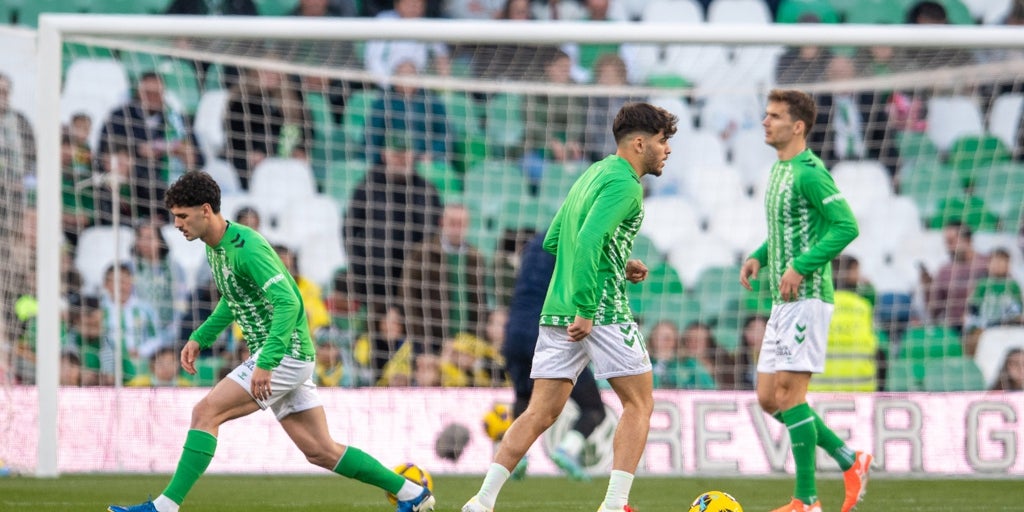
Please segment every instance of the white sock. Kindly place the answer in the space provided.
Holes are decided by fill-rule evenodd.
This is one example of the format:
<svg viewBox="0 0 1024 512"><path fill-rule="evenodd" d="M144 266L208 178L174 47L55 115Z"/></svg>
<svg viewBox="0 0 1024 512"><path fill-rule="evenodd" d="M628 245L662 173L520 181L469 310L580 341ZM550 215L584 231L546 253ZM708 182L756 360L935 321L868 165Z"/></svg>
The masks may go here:
<svg viewBox="0 0 1024 512"><path fill-rule="evenodd" d="M416 498L422 493L423 487L407 479L406 480L399 492L396 495L397 499L401 501L407 501Z"/></svg>
<svg viewBox="0 0 1024 512"><path fill-rule="evenodd" d="M503 466L497 463L492 463L489 467L480 490L477 495L478 501L485 507L489 509L493 509L495 505L496 499L503 485L510 476L510 472Z"/></svg>
<svg viewBox="0 0 1024 512"><path fill-rule="evenodd" d="M586 439L584 437L578 430L569 430L563 437L559 443L558 447L574 458L578 460L585 444Z"/></svg>
<svg viewBox="0 0 1024 512"><path fill-rule="evenodd" d="M634 475L620 470L612 470L610 474L610 478L604 502L606 510L622 510L628 503L629 494L634 477Z"/></svg>
<svg viewBox="0 0 1024 512"><path fill-rule="evenodd" d="M178 504L169 498L161 494L160 496L153 500L154 505L156 509L160 512L179 512L179 504Z"/></svg>

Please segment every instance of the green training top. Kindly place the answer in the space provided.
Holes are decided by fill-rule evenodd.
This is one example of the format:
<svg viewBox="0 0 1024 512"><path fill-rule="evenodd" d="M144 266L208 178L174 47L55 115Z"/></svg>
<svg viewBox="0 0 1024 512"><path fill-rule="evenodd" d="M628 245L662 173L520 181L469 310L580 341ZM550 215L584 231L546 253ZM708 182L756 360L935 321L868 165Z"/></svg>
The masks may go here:
<svg viewBox="0 0 1024 512"><path fill-rule="evenodd" d="M190 336L203 348L210 347L223 330L233 321L238 323L251 354L259 353L256 366L268 370L274 369L285 355L304 361L315 361L315 351L309 332L303 303L296 283L270 244L257 232L241 224L229 223L222 239L216 247L207 246L206 251L214 280L221 297L214 311Z"/></svg>
<svg viewBox="0 0 1024 512"><path fill-rule="evenodd" d="M577 315L594 321L595 326L633 322L626 292L625 266L643 218L643 190L637 175L625 159L612 155L592 165L574 184L555 216L544 240L544 249L556 256L556 263L543 307L540 325L569 326Z"/></svg>
<svg viewBox="0 0 1024 512"><path fill-rule="evenodd" d="M850 207L822 162L809 148L789 160L776 162L771 170L765 197L768 232L767 240L751 255L767 270L774 304L783 303L779 289L782 276L788 268L792 267L805 278L800 287L798 300L816 298L828 303L834 303L830 262L858 235L858 226Z"/></svg>

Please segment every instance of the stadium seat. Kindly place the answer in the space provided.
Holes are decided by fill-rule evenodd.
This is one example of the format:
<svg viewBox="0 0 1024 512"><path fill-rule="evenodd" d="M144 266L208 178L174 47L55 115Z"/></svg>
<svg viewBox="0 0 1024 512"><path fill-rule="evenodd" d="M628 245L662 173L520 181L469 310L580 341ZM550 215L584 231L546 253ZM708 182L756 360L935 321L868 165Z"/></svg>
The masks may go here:
<svg viewBox="0 0 1024 512"><path fill-rule="evenodd" d="M710 219L736 204L749 198L740 172L728 164L707 162L698 164L692 168L679 170L682 175L682 188L684 193L705 217ZM684 150L679 153L685 155L692 154ZM712 148L709 152L717 151ZM693 146L695 149L700 146Z"/></svg>
<svg viewBox="0 0 1024 512"><path fill-rule="evenodd" d="M259 204L256 198L244 192L239 194L229 195L225 195L221 197L221 212L225 219L233 221L237 220L237 213L244 208L248 207L256 210L259 214L261 218L261 222L265 222L268 214L264 209L263 205Z"/></svg>
<svg viewBox="0 0 1024 512"><path fill-rule="evenodd" d="M276 223L276 217L295 202L307 199L317 194L314 177L308 162L296 159L268 158L262 161L254 168L250 183L249 192L260 204L264 206L268 216L262 220L271 231Z"/></svg>
<svg viewBox="0 0 1024 512"><path fill-rule="evenodd" d="M938 211L929 222L930 227L936 229L942 228L945 224L951 221L958 221L968 226L974 231L993 231L999 228L1000 219L998 215L988 209L983 198L976 196L965 196L957 195L939 200Z"/></svg>
<svg viewBox="0 0 1024 512"><path fill-rule="evenodd" d="M328 166L329 162L345 158L345 151L344 130L336 121L335 108L325 94L317 92L309 92L304 95L305 106L313 125L313 138L311 152L311 160L313 164L314 173L318 186L324 186L327 179Z"/></svg>
<svg viewBox="0 0 1024 512"><path fill-rule="evenodd" d="M978 106L973 98L965 96L952 96L940 97L929 98L927 108L927 134L936 147L942 152L948 151L957 139L964 136L978 136L983 134L982 116Z"/></svg>
<svg viewBox="0 0 1024 512"><path fill-rule="evenodd" d="M165 85L165 96L168 102L180 109L182 113L193 115L196 111L200 97L200 85L197 77L195 65L191 61L177 60L163 60L158 64L157 71L161 76Z"/></svg>
<svg viewBox="0 0 1024 512"><path fill-rule="evenodd" d="M727 207L721 208L708 218L708 233L720 239L736 251L747 255L765 240L767 233L766 214L763 202L756 198L743 196L737 199Z"/></svg>
<svg viewBox="0 0 1024 512"><path fill-rule="evenodd" d="M221 154L225 144L224 117L227 106L229 94L227 90L219 89L207 91L200 97L193 122L193 130L205 159L210 160Z"/></svg>
<svg viewBox="0 0 1024 512"><path fill-rule="evenodd" d="M942 231L937 229L925 229L918 236L910 238L900 245L900 249L907 258L923 266L930 274L934 275L942 265L948 263L949 257L945 244Z"/></svg>
<svg viewBox="0 0 1024 512"><path fill-rule="evenodd" d="M924 159L930 161L937 161L939 158L939 152L926 133L910 131L902 131L897 134L899 151L900 158L904 161L908 161L912 162L918 159Z"/></svg>
<svg viewBox="0 0 1024 512"><path fill-rule="evenodd" d="M437 161L425 162L421 161L416 163L416 167L417 173L432 183L441 195L446 203L453 198L461 198L463 190L462 175L457 172L453 166L444 161Z"/></svg>
<svg viewBox="0 0 1024 512"><path fill-rule="evenodd" d="M116 227L112 226L93 226L84 229L79 236L74 262L76 268L82 276L83 284L83 289L86 293L95 294L101 290L105 273L108 267L118 261L130 261L131 249L134 242L134 232L132 228L125 226Z"/></svg>
<svg viewBox="0 0 1024 512"><path fill-rule="evenodd" d="M940 359L952 357L959 357L963 355L963 347L959 333L949 327L933 326L919 326L909 328L903 336L898 354L900 359L926 360L931 359Z"/></svg>
<svg viewBox="0 0 1024 512"><path fill-rule="evenodd" d="M890 202L892 198L892 184L887 170L880 162L868 160L866 161L842 161L835 164L830 171L837 186L846 198L852 210L859 215Z"/></svg>
<svg viewBox="0 0 1024 512"><path fill-rule="evenodd" d="M896 250L907 240L919 235L923 229L923 224L917 204L910 197L900 196L895 196L882 203L874 203L872 207L858 216L861 234L860 238L868 238L871 243L875 244L884 252L890 252Z"/></svg>
<svg viewBox="0 0 1024 512"><path fill-rule="evenodd" d="M741 253L735 250L725 242L712 235L704 233L700 233L695 236L689 238L682 244L678 244L669 250L668 257L669 262L678 272L687 286L694 286L703 272L710 268L737 264Z"/></svg>
<svg viewBox="0 0 1024 512"><path fill-rule="evenodd" d="M760 0L715 0L708 5L707 22L712 23L748 24L766 25L772 23L771 13L764 1Z"/></svg>
<svg viewBox="0 0 1024 512"><path fill-rule="evenodd" d="M240 181L236 170L227 161L218 159L208 159L205 163L203 170L212 176L220 188L222 195L234 195L242 192Z"/></svg>
<svg viewBox="0 0 1024 512"><path fill-rule="evenodd" d="M499 215L497 225L499 230L511 229L515 230L527 228L538 231L549 226L555 212L546 208L538 198L528 195L517 197L507 197L503 199L502 209Z"/></svg>
<svg viewBox="0 0 1024 512"><path fill-rule="evenodd" d="M928 219L937 214L940 200L952 197L964 196L966 192L961 181L957 175L941 165L940 161L934 160L919 159L908 165L903 167L900 172L900 194L913 198L923 218Z"/></svg>
<svg viewBox="0 0 1024 512"><path fill-rule="evenodd" d="M563 163L552 162L546 165L538 189L538 196L543 203L548 206L552 213L557 209L574 183L588 168L585 162L575 163L571 162Z"/></svg>
<svg viewBox="0 0 1024 512"><path fill-rule="evenodd" d="M638 322L645 333L649 333L650 329L657 323L664 320L672 322L680 327L684 326L693 321L700 320L700 305L698 301L683 294L666 294L660 295L639 293L636 288L640 285L628 285L631 307Z"/></svg>
<svg viewBox="0 0 1024 512"><path fill-rule="evenodd" d="M641 15L641 21L650 22L669 22L687 24L698 24L704 22L704 16L703 9L699 3L693 0L650 0L645 5Z"/></svg>
<svg viewBox="0 0 1024 512"><path fill-rule="evenodd" d="M219 357L201 357L195 360L196 374L192 376L192 381L195 386L200 387L213 387L220 379L220 371L224 364L224 359Z"/></svg>
<svg viewBox="0 0 1024 512"><path fill-rule="evenodd" d="M299 245L297 263L300 272L305 276L325 289L333 285L333 278L338 270L347 268L347 256L345 252L340 232L322 236L318 235L306 239Z"/></svg>
<svg viewBox="0 0 1024 512"><path fill-rule="evenodd" d="M987 210L999 217L1002 222L1002 229L1006 231L1014 231L1020 216L1022 202L1021 197L1024 190L1024 166L1018 163L1008 163L995 164L988 168L974 174L974 178L972 190L973 194L983 202Z"/></svg>
<svg viewBox="0 0 1024 512"><path fill-rule="evenodd" d="M979 175L986 174L994 164L1009 162L1012 156L1011 149L1004 144L999 138L989 135L967 136L955 140L948 153L947 164L960 178L965 187L969 187L975 182Z"/></svg>
<svg viewBox="0 0 1024 512"><path fill-rule="evenodd" d="M490 146L489 151L490 155L500 158L506 156L510 149L521 144L525 134L525 125L522 114L522 103L523 99L521 95L500 93L495 95L489 99L485 108L486 112L484 119L485 139Z"/></svg>
<svg viewBox="0 0 1024 512"><path fill-rule="evenodd" d="M784 0L779 5L776 17L777 23L797 23L804 15L813 15L822 23L837 23L840 21L838 13L829 1L825 0Z"/></svg>
<svg viewBox="0 0 1024 512"><path fill-rule="evenodd" d="M985 380L980 370L971 358L961 357L950 357L946 358L929 360L925 362L924 375L922 390L926 392L975 391L985 390Z"/></svg>
<svg viewBox="0 0 1024 512"><path fill-rule="evenodd" d="M298 0L255 0L257 11L261 16L284 16L289 14L294 10L298 3Z"/></svg>
<svg viewBox="0 0 1024 512"><path fill-rule="evenodd" d="M1010 12L1013 5L1013 0L964 0L964 4L973 18L987 25L997 25L1002 24Z"/></svg>
<svg viewBox="0 0 1024 512"><path fill-rule="evenodd" d="M982 373L986 389L991 387L995 382L1001 369L1007 353L1014 349L1024 349L1024 327L994 327L983 330L974 354L974 362Z"/></svg>
<svg viewBox="0 0 1024 512"><path fill-rule="evenodd" d="M342 212L347 211L349 202L354 191L364 180L369 167L368 163L364 160L354 159L342 159L330 162L324 185L324 193L334 199Z"/></svg>
<svg viewBox="0 0 1024 512"><path fill-rule="evenodd" d="M286 238L288 247L297 247L303 243L309 238L317 236L324 237L335 235L341 232L341 213L339 205L334 199L328 196L318 194L291 203L279 216L276 231Z"/></svg>
<svg viewBox="0 0 1024 512"><path fill-rule="evenodd" d="M366 127L371 116L371 109L374 102L381 97L381 92L375 89L364 89L353 91L346 99L342 123L348 158L366 154Z"/></svg>
<svg viewBox="0 0 1024 512"><path fill-rule="evenodd" d="M764 142L765 138L763 130L756 128L741 130L734 135L732 143L732 163L741 173L746 184L755 188L763 188L766 184L771 169L777 159L777 152Z"/></svg>
<svg viewBox="0 0 1024 512"><path fill-rule="evenodd" d="M637 234L634 240L630 259L640 259L644 264L650 268L657 265L664 264L666 260L665 254L656 247L651 239L642 234Z"/></svg>
<svg viewBox="0 0 1024 512"><path fill-rule="evenodd" d="M701 272L693 288L694 296L699 301L702 320L706 322L721 325L730 325L734 327L739 326L741 313L739 304L745 291L739 283L740 266L736 265L710 267Z"/></svg>
<svg viewBox="0 0 1024 512"><path fill-rule="evenodd" d="M887 364L885 386L885 391L892 392L910 392L919 391L923 388L921 382L922 378L917 376L917 372L923 375L923 368L911 361L892 359L890 358Z"/></svg>
<svg viewBox="0 0 1024 512"><path fill-rule="evenodd" d="M448 126L457 134L483 135L483 122L484 108L480 105L467 93L449 91L440 95L448 120Z"/></svg>
<svg viewBox="0 0 1024 512"><path fill-rule="evenodd" d="M989 133L1003 142L1009 148L1016 147L1017 132L1024 110L1024 93L1005 93L995 99L991 107L987 128Z"/></svg>
<svg viewBox="0 0 1024 512"><path fill-rule="evenodd" d="M93 126L102 125L107 114L117 106L128 100L130 87L127 74L121 63L114 59L110 58L95 59L91 58L80 58L73 61L66 72L62 94L62 99L81 98L95 102L97 110L104 113L100 119L93 119Z"/></svg>
<svg viewBox="0 0 1024 512"><path fill-rule="evenodd" d="M207 263L206 254L206 244L199 240L189 241L171 224L165 224L161 229L162 235L167 244L169 251L169 258L180 265L184 272L189 289L195 289L198 283L198 276L205 271L204 267Z"/></svg>
<svg viewBox="0 0 1024 512"><path fill-rule="evenodd" d="M666 253L674 248L684 244L692 248L691 242L701 231L701 219L693 205L682 196L665 195L646 198L644 206L645 214L643 223L639 231L649 237L660 250Z"/></svg>
<svg viewBox="0 0 1024 512"><path fill-rule="evenodd" d="M879 292L874 310L874 314L876 325L883 330L890 331L895 329L899 329L909 324L913 314L913 296L911 292Z"/></svg>

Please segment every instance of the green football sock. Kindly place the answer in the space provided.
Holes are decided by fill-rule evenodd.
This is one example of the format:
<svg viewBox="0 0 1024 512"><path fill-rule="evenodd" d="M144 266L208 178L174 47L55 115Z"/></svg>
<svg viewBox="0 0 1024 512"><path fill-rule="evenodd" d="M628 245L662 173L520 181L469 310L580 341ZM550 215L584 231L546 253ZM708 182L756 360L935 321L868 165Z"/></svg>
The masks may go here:
<svg viewBox="0 0 1024 512"><path fill-rule="evenodd" d="M790 435L793 455L796 467L796 477L794 497L801 500L807 504L811 504L817 501L817 494L815 478L815 458L817 446L817 438L814 413L807 403L803 403L783 412L783 417Z"/></svg>
<svg viewBox="0 0 1024 512"><path fill-rule="evenodd" d="M407 479L386 467L373 457L357 448L349 445L333 470L337 474L363 482L383 489L393 494L397 494L402 488Z"/></svg>
<svg viewBox="0 0 1024 512"><path fill-rule="evenodd" d="M217 438L211 434L200 430L189 430L177 468L170 482L162 494L176 503L180 505L195 483L205 471L209 465L215 453L217 442Z"/></svg>
<svg viewBox="0 0 1024 512"><path fill-rule="evenodd" d="M847 471L852 466L856 456L855 452L846 446L846 444L827 426L818 414L812 409L815 420L815 425L817 433L817 445L825 450L838 464L842 471ZM783 424L785 424L781 411L777 411L770 416Z"/></svg>
<svg viewBox="0 0 1024 512"><path fill-rule="evenodd" d="M853 465L855 454L824 422L820 416L812 409L811 411L815 420L815 427L817 435L817 445L823 448L838 464L842 471L846 471Z"/></svg>

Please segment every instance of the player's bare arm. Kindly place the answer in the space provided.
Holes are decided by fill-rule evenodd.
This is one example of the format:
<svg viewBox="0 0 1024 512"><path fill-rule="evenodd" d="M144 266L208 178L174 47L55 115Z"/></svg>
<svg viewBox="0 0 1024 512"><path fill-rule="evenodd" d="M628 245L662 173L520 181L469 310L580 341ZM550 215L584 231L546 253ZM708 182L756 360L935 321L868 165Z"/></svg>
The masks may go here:
<svg viewBox="0 0 1024 512"><path fill-rule="evenodd" d="M182 349L180 359L181 365L184 370L191 375L195 375L196 373L195 362L200 351L199 343L193 340L189 340Z"/></svg>

